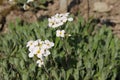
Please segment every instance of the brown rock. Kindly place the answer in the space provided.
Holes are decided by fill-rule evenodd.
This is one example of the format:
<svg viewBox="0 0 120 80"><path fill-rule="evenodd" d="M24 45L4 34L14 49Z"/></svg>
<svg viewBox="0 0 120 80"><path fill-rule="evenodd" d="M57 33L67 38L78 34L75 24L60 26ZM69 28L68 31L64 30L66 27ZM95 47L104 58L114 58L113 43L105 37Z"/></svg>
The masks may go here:
<svg viewBox="0 0 120 80"><path fill-rule="evenodd" d="M60 12L59 11L59 5L60 7L59 2L59 0L55 0L54 3L55 4L49 4L48 8L48 12L50 16L55 14L56 13Z"/></svg>
<svg viewBox="0 0 120 80"><path fill-rule="evenodd" d="M59 0L60 7L59 5L60 9L60 12L64 13L67 12L67 0Z"/></svg>
<svg viewBox="0 0 120 80"><path fill-rule="evenodd" d="M37 22L37 18L35 14L34 13L30 11L26 11L25 13L24 11L23 18L24 16L23 20L26 22L31 23Z"/></svg>
<svg viewBox="0 0 120 80"><path fill-rule="evenodd" d="M106 0L107 3L111 4L115 4L118 0Z"/></svg>
<svg viewBox="0 0 120 80"><path fill-rule="evenodd" d="M111 16L110 19L111 21L116 23L120 24L120 16L118 15L116 16Z"/></svg>
<svg viewBox="0 0 120 80"><path fill-rule="evenodd" d="M93 10L97 12L107 12L111 10L113 8L110 6L108 6L108 4L104 2L95 2L94 5Z"/></svg>
<svg viewBox="0 0 120 80"><path fill-rule="evenodd" d="M0 13L2 16L6 16L10 11L12 6L10 5L4 4L6 5L0 5Z"/></svg>
<svg viewBox="0 0 120 80"><path fill-rule="evenodd" d="M11 11L10 14L9 13L6 17L6 24L9 25L7 24L12 23L16 24L16 19L18 19L22 20L23 18L23 14L22 16L23 12L16 10L13 11Z"/></svg>
<svg viewBox="0 0 120 80"><path fill-rule="evenodd" d="M48 13L48 11L39 10L36 14L37 18L40 18L42 16L46 16Z"/></svg>

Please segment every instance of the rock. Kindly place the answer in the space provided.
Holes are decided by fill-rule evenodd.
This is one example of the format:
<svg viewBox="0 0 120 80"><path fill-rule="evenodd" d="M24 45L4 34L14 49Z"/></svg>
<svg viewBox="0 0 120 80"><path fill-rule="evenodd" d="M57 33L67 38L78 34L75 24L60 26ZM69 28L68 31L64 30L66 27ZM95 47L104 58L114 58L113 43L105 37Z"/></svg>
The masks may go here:
<svg viewBox="0 0 120 80"><path fill-rule="evenodd" d="M97 12L108 12L113 8L110 6L108 6L108 4L104 2L95 2L93 8L94 6L93 10Z"/></svg>
<svg viewBox="0 0 120 80"><path fill-rule="evenodd" d="M106 0L107 3L111 4L115 4L118 0Z"/></svg>
<svg viewBox="0 0 120 80"><path fill-rule="evenodd" d="M67 0L59 0L60 2L59 1L60 5L60 11L63 13L67 12Z"/></svg>
<svg viewBox="0 0 120 80"><path fill-rule="evenodd" d="M37 18L40 18L42 16L46 16L48 13L48 11L39 10L36 14Z"/></svg>
<svg viewBox="0 0 120 80"><path fill-rule="evenodd" d="M54 15L54 14L59 12L59 5L60 7L59 2L58 0L55 0L53 4L49 4L48 7L48 12L49 16Z"/></svg>
<svg viewBox="0 0 120 80"><path fill-rule="evenodd" d="M10 5L4 4L6 5L0 5L0 13L2 16L6 16L10 11L12 6Z"/></svg>
<svg viewBox="0 0 120 80"><path fill-rule="evenodd" d="M120 24L120 16L112 16L108 18L111 20L111 21L117 23L115 24Z"/></svg>
<svg viewBox="0 0 120 80"><path fill-rule="evenodd" d="M16 19L18 19L22 20L23 18L22 13L23 15L23 12L16 10L12 11L11 10L10 15L9 13L6 17L6 22L7 26L9 23L13 23L16 24Z"/></svg>
<svg viewBox="0 0 120 80"><path fill-rule="evenodd" d="M37 18L35 14L34 13L30 11L26 11L25 13L24 11L23 18L24 16L23 20L28 23L32 23L37 22Z"/></svg>

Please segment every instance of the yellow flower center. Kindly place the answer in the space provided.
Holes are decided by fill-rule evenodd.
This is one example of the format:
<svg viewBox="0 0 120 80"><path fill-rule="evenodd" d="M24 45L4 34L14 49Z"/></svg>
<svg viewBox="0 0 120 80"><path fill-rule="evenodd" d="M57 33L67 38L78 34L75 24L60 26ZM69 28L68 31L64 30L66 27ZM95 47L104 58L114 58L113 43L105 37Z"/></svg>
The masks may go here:
<svg viewBox="0 0 120 80"><path fill-rule="evenodd" d="M38 49L37 54L40 54L40 50L39 51Z"/></svg>

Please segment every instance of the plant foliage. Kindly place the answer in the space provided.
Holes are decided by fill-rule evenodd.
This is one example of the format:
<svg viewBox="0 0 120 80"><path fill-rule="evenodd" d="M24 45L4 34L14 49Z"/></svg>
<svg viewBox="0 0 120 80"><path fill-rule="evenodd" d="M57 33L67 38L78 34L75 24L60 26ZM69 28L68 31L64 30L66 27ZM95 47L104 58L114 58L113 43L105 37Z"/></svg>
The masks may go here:
<svg viewBox="0 0 120 80"><path fill-rule="evenodd" d="M19 24L19 20L16 24L10 24L9 27L9 32L0 36L0 78L3 80L115 80L117 75L118 75L118 69L120 65L120 42L118 38L114 37L110 29L104 26L95 30L95 23L91 22L93 21L91 20L86 23L85 22L80 16L78 20L79 21L77 21L73 23L69 22L64 25L63 25L66 31L67 29L67 33L69 33L72 35L69 37L63 38L59 38L55 36L55 29L48 28L48 24L47 19L46 19L38 23L30 24L24 24L23 26ZM55 46L51 49L51 53L49 57L46 59L45 66L45 67L38 68L36 64L35 59L30 59L28 56L28 51L26 47L26 45L27 41L31 40L35 40L37 39L41 39L43 40L48 39L54 42Z"/></svg>

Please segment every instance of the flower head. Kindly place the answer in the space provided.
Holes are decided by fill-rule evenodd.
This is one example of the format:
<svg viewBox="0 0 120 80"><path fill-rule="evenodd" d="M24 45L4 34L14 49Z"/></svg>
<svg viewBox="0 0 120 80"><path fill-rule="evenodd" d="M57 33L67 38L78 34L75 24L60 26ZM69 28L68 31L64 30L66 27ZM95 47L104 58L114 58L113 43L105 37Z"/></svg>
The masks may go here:
<svg viewBox="0 0 120 80"><path fill-rule="evenodd" d="M56 15L51 17L52 18L48 18L48 23L49 21L48 25L49 27L56 28L60 26L61 26L68 21L72 21L73 18L68 18L69 14L69 13L58 14L58 12Z"/></svg>
<svg viewBox="0 0 120 80"><path fill-rule="evenodd" d="M31 41L28 41L26 47L29 47L33 45L34 41L33 40L29 40Z"/></svg>
<svg viewBox="0 0 120 80"><path fill-rule="evenodd" d="M38 59L37 63L40 68L44 63L43 61L44 57L48 57L46 56L50 55L50 53L49 49L53 47L54 45L54 43L49 41L50 40L41 41L43 40L39 39L34 41L32 40L28 41L26 47L28 47L30 53L28 54L29 58L33 58L35 55L39 60Z"/></svg>
<svg viewBox="0 0 120 80"><path fill-rule="evenodd" d="M56 32L56 36L59 37L64 37L65 35L65 31L63 30L57 30Z"/></svg>
<svg viewBox="0 0 120 80"><path fill-rule="evenodd" d="M49 41L50 40L45 40L44 42L46 46L47 49L49 49L53 47L54 45L54 43Z"/></svg>

